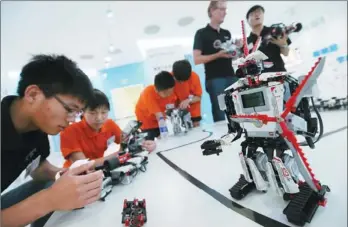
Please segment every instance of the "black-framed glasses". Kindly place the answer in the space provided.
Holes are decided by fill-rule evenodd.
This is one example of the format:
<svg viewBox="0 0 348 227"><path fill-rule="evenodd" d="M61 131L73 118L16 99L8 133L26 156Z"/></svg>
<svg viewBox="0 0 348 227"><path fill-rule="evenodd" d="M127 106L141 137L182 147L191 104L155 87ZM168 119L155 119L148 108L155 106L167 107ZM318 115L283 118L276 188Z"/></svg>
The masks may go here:
<svg viewBox="0 0 348 227"><path fill-rule="evenodd" d="M53 96L64 108L68 113L68 116L71 117L78 117L82 115L83 113L83 111L81 110L75 110L71 108L63 101L58 97L57 96Z"/></svg>

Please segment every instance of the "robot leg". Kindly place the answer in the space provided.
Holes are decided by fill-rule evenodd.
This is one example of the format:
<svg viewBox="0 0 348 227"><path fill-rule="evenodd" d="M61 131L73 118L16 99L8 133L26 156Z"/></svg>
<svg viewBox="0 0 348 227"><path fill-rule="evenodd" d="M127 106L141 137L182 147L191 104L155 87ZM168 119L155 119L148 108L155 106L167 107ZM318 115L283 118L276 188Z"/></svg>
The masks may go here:
<svg viewBox="0 0 348 227"><path fill-rule="evenodd" d="M299 192L298 184L295 183L290 174L288 170L285 166L281 159L277 157L274 157L272 161L273 161L273 165L274 165L278 173L279 179L283 187L284 191L284 193L291 194L295 194Z"/></svg>
<svg viewBox="0 0 348 227"><path fill-rule="evenodd" d="M250 175L249 172L246 162L246 160L242 151L241 153L240 151L239 156L241 163L244 174L245 180L250 183L254 181L252 180Z"/></svg>
<svg viewBox="0 0 348 227"><path fill-rule="evenodd" d="M245 158L246 150L247 146L246 143L242 143L242 151L239 155L244 174L241 174L239 179L229 190L231 196L235 199L239 200L243 198L248 194L255 188L255 184L252 179L250 175L249 169L246 163L246 156Z"/></svg>
<svg viewBox="0 0 348 227"><path fill-rule="evenodd" d="M283 156L284 164L297 184L299 181L299 177L300 173L298 168L297 163L296 163L294 158L287 154L284 154Z"/></svg>
<svg viewBox="0 0 348 227"><path fill-rule="evenodd" d="M283 196L283 193L281 189L278 185L277 179L272 164L269 160L267 155L266 154L261 152L257 152L256 155L256 162L257 168L261 171L265 173L267 180L272 190L278 194L279 196Z"/></svg>
<svg viewBox="0 0 348 227"><path fill-rule="evenodd" d="M246 161L248 165L253 179L256 186L257 190L266 192L268 188L268 185L264 178L262 176L260 170L255 163L253 159L249 158L248 157ZM257 161L257 158L256 159Z"/></svg>
<svg viewBox="0 0 348 227"><path fill-rule="evenodd" d="M272 160L274 156L274 148L269 147L265 147L263 148L264 152L262 156L262 161L266 174L269 184L271 188L274 192L280 196L283 196L283 193L278 183L277 176L274 171L273 165L272 164Z"/></svg>

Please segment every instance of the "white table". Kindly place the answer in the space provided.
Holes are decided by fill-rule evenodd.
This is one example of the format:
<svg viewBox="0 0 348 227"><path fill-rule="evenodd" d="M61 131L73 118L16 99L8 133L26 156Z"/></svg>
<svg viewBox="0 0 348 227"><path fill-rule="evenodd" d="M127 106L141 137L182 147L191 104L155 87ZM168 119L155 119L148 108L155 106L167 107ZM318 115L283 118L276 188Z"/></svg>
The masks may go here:
<svg viewBox="0 0 348 227"><path fill-rule="evenodd" d="M73 227L77 226L92 227L97 226L108 227L121 226L121 214L124 199L145 198L147 202L148 223L144 227L184 227L189 226L210 227L215 226L224 227L237 226L245 227L262 226L255 222L227 208L209 195L192 184L162 160L153 152L149 157L147 172L139 174L130 185L118 185L114 187L112 193L107 197L105 202L98 201L81 210L66 212L55 212L44 227ZM225 149L219 156L203 156L200 147L202 141L184 146L180 146L205 137L209 134L198 127L185 136L177 137L171 137L163 141L158 141L157 152L179 147L162 153L165 157L190 174L231 200L228 190L237 180L242 172L238 157L241 139ZM326 208L320 207L311 223L305 226L325 227L330 226L341 227L346 226L347 218L346 196L347 186L346 175L339 179L334 174L347 173L347 148L346 131L342 131L333 136L328 136L318 143L316 150L304 149L315 174L324 184L328 184L332 191L327 194L328 204ZM245 207L290 226L282 212L286 203L270 191L266 194L252 193L238 203ZM326 132L342 127L342 120L346 118L347 111L343 113L323 114L323 118ZM209 128L214 134L209 139L218 138L227 132L227 127L225 123L218 123ZM339 166L339 170L335 169L334 165ZM324 166L324 160L328 163ZM334 141L344 141L339 143ZM346 120L343 124L347 125Z"/></svg>
<svg viewBox="0 0 348 227"><path fill-rule="evenodd" d="M92 204L80 210L65 212L55 212L44 227L51 227L98 226L107 227L122 226L121 221L121 215L124 199L145 198L147 203L147 207L148 221L145 226L153 227L204 226L230 226L229 224L236 221L244 226L261 226L237 214L226 208L182 177L169 166L154 153L149 156L149 164L145 173L139 173L130 185L118 185L114 187L112 193L107 196L105 202L99 201ZM159 141L158 150L169 149L192 141L192 137L197 138L204 138L209 134L196 129L190 132L190 136L186 136L174 138L169 138L165 141ZM196 143L198 149L201 143ZM200 153L200 148L195 151ZM215 215L217 211L219 215Z"/></svg>

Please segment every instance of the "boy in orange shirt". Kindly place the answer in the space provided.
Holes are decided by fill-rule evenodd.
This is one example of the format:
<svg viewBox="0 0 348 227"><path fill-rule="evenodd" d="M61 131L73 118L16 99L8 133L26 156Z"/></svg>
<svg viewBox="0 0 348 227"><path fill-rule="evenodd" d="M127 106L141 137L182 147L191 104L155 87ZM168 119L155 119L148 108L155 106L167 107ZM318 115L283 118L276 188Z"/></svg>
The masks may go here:
<svg viewBox="0 0 348 227"><path fill-rule="evenodd" d="M170 73L166 71L162 71L156 75L154 81L154 85L150 85L145 88L142 92L138 100L136 105L135 112L137 120L142 122L141 128L143 132L148 132L147 139L152 140L160 136L159 125L159 121L161 117L165 118L165 111L176 107L178 100L174 92L175 81L173 77Z"/></svg>
<svg viewBox="0 0 348 227"><path fill-rule="evenodd" d="M187 109L190 111L193 124L194 127L199 127L201 119L201 103L202 89L200 80L198 75L194 72L192 70L191 64L186 60L178 60L173 65L173 75L176 81L174 91L180 102L179 107L182 109Z"/></svg>
<svg viewBox="0 0 348 227"><path fill-rule="evenodd" d="M104 153L107 149L109 145L113 143L120 144L121 142L122 131L114 121L108 118L108 114L110 109L110 105L108 99L104 93L94 88L94 99L88 102L85 109L82 120L69 126L61 133L60 138L61 151L63 156L66 160L64 164L64 168L68 168L74 162L81 159L86 159L95 160L95 167L103 164L105 159L117 156L118 150L104 158ZM148 148L149 143L154 143L151 141L145 141L143 145L144 148Z"/></svg>

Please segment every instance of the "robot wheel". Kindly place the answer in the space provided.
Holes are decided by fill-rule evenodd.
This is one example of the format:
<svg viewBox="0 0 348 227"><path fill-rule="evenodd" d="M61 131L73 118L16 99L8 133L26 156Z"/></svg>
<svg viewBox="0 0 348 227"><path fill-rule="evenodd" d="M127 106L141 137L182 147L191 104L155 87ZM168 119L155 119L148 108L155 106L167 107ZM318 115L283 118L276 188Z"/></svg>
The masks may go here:
<svg viewBox="0 0 348 227"><path fill-rule="evenodd" d="M321 185L321 190L318 192L313 191L308 184L304 182L304 183L299 186L300 192L294 195L293 199L289 203L283 211L287 218L289 222L299 226L305 226L306 222L310 223L314 215L320 204L325 204L325 200L324 195L330 191L329 187L325 185Z"/></svg>
<svg viewBox="0 0 348 227"><path fill-rule="evenodd" d="M248 194L254 189L256 188L254 182L251 183L247 181L246 180L243 174L242 173L237 183L230 189L229 190L232 197L233 198L239 200L243 198Z"/></svg>

